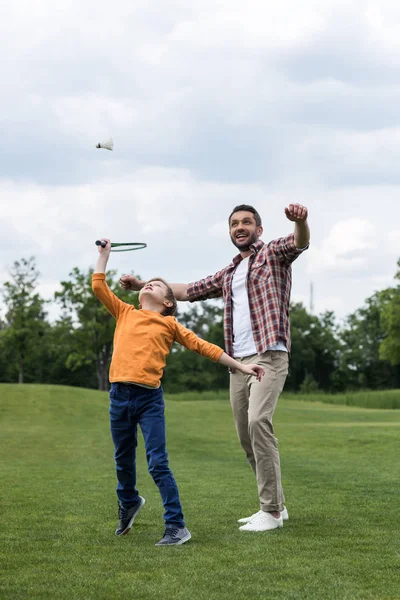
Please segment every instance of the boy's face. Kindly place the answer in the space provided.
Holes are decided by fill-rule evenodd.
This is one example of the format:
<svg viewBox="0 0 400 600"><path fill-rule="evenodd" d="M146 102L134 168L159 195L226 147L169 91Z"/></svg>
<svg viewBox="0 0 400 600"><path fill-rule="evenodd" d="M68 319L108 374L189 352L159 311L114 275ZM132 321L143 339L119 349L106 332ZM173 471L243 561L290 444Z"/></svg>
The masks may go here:
<svg viewBox="0 0 400 600"><path fill-rule="evenodd" d="M165 306L170 306L173 304L167 300L167 294L168 290L166 285L162 281L156 280L152 280L145 285L140 291L139 296L139 302L142 304L143 299L151 299L153 303L159 304L161 310Z"/></svg>
<svg viewBox="0 0 400 600"><path fill-rule="evenodd" d="M247 211L239 211L232 214L230 221L230 235L232 243L241 251L245 251L249 250L250 246L256 242L262 234L263 230L262 226L257 226L254 214Z"/></svg>

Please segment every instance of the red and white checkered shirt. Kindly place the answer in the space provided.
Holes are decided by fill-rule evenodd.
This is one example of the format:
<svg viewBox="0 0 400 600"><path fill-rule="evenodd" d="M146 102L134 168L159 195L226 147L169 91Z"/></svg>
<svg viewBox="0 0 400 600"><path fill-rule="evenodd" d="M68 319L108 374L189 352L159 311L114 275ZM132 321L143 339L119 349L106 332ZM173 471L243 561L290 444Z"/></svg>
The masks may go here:
<svg viewBox="0 0 400 600"><path fill-rule="evenodd" d="M260 239L250 247L251 252L246 282L248 294L252 330L258 355L262 354L270 347L282 341L290 352L290 331L289 312L291 287L292 281L291 264L305 249L297 249L294 243L294 234L271 241L267 245ZM225 347L226 353L233 357L232 289L232 280L235 269L242 259L240 254L233 258L233 262L220 271L199 281L190 283L187 289L188 298L190 302L213 298L224 297L224 327Z"/></svg>

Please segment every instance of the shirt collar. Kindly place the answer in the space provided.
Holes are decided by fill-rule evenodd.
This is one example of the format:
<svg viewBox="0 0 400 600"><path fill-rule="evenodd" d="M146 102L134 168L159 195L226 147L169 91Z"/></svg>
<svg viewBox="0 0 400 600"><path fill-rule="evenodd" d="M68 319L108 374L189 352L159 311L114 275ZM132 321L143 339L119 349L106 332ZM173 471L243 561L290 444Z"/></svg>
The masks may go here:
<svg viewBox="0 0 400 600"><path fill-rule="evenodd" d="M260 239L250 246L250 249L253 255L257 254L262 247L264 246L264 242ZM243 260L243 259L240 253L234 257L232 261L235 266L240 262Z"/></svg>

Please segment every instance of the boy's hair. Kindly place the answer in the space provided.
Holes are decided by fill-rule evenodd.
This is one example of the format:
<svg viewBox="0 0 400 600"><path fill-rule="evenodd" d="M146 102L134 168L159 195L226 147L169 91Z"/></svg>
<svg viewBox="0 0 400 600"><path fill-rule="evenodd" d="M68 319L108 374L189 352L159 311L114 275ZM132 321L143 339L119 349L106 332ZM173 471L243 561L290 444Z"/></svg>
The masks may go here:
<svg viewBox="0 0 400 600"><path fill-rule="evenodd" d="M253 214L255 218L257 228L258 227L262 225L261 217L260 216L256 209L250 205L243 204L235 207L232 211L230 215L228 221L230 227L231 222L231 218L234 213L241 211L245 211L253 213Z"/></svg>
<svg viewBox="0 0 400 600"><path fill-rule="evenodd" d="M161 314L164 316L175 316L177 309L177 301L175 297L174 293L172 289L169 285L163 278L159 277L153 277L147 281L147 283L153 281L160 281L165 285L167 289L165 299L173 304L169 307L165 307Z"/></svg>

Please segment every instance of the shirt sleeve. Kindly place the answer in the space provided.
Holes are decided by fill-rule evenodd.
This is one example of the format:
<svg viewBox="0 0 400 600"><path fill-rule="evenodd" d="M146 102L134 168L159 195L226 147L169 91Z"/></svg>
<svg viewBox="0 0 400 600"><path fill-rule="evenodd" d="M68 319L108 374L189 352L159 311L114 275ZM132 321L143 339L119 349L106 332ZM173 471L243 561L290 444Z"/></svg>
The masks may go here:
<svg viewBox="0 0 400 600"><path fill-rule="evenodd" d="M189 283L187 290L187 294L189 302L214 298L218 298L223 295L222 288L225 269L196 282Z"/></svg>
<svg viewBox="0 0 400 600"><path fill-rule="evenodd" d="M276 255L279 260L287 264L290 264L307 249L308 249L309 245L305 246L306 247L300 249L295 246L294 239L294 235L293 233L286 236L272 241L268 244L268 248Z"/></svg>
<svg viewBox="0 0 400 600"><path fill-rule="evenodd" d="M184 346L184 347L210 359L215 362L218 362L224 351L218 346L200 338L193 332L176 322L176 326L175 341Z"/></svg>
<svg viewBox="0 0 400 600"><path fill-rule="evenodd" d="M119 299L110 289L106 281L106 277L104 273L94 273L92 276L92 288L95 295L102 303L107 309L113 317L117 319L122 311L126 305L126 303Z"/></svg>

